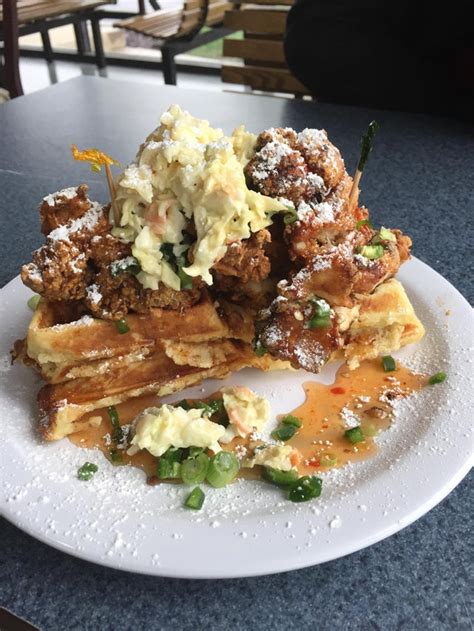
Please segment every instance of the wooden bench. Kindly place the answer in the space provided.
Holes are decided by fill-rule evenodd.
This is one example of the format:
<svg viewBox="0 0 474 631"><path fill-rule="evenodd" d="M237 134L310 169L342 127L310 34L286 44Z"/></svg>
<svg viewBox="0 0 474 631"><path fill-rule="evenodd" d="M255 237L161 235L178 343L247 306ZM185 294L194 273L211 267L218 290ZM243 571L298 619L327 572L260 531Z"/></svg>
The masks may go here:
<svg viewBox="0 0 474 631"><path fill-rule="evenodd" d="M232 3L224 0L185 0L183 8L177 9L160 10L146 15L142 15L119 21L114 26L145 35L153 38L161 49L164 80L166 84L176 85L176 69L175 56L186 51L223 37L233 31L222 27L226 10L233 7ZM200 32L205 25L212 28L206 32Z"/></svg>
<svg viewBox="0 0 474 631"><path fill-rule="evenodd" d="M309 94L308 90L291 73L286 64L283 43L288 11L294 0L256 0L251 4L244 4L237 10L231 10L226 13L224 24L231 29L244 31L244 40L228 39L224 40L224 56L242 59L243 63L239 65L224 64L222 70L222 80L229 83L244 84L255 90L290 93L300 96Z"/></svg>
<svg viewBox="0 0 474 631"><path fill-rule="evenodd" d="M116 0L4 0L0 12L0 40L4 40L5 73L7 88L13 97L23 94L19 72L19 47L18 38L23 35L40 32L44 50L44 57L49 62L53 61L53 52L49 36L49 30L66 24L73 24L79 54L84 55L87 51L88 46L87 37L87 21L91 22L92 32L94 41L96 62L99 68L106 67L99 22L102 16L94 10L105 4L109 4Z"/></svg>

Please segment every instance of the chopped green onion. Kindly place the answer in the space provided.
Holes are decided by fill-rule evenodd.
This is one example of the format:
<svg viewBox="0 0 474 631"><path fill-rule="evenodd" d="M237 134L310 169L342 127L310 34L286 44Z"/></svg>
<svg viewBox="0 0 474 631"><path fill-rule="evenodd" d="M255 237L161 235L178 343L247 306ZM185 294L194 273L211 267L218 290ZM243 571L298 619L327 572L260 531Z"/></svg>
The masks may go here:
<svg viewBox="0 0 474 631"><path fill-rule="evenodd" d="M314 314L310 319L308 324L310 328L327 328L331 326L330 315L331 308L329 304L323 299L316 297L315 298L311 298L309 302L315 306L315 310Z"/></svg>
<svg viewBox="0 0 474 631"><path fill-rule="evenodd" d="M182 268L183 267L179 267L178 270L178 276L180 280L180 289L183 290L188 290L192 289L193 286L192 279Z"/></svg>
<svg viewBox="0 0 474 631"><path fill-rule="evenodd" d="M372 229L374 227L369 219L365 219L357 222L355 227L358 230L364 226L367 226Z"/></svg>
<svg viewBox="0 0 474 631"><path fill-rule="evenodd" d="M320 496L322 487L322 479L312 476L303 476L290 487L289 496L289 500L293 502L305 502Z"/></svg>
<svg viewBox="0 0 474 631"><path fill-rule="evenodd" d="M160 458L157 469L157 476L162 479L172 479L180 477L181 464L178 462L172 462L168 460Z"/></svg>
<svg viewBox="0 0 474 631"><path fill-rule="evenodd" d="M377 131L379 127L376 121L372 121L369 125L367 132L362 138L361 143L361 150L359 162L357 168L361 173L364 168L367 161L369 155L372 149L373 140Z"/></svg>
<svg viewBox="0 0 474 631"><path fill-rule="evenodd" d="M337 458L334 454L328 453L329 454L324 454L320 456L320 462L321 466L326 467L331 467L336 465L337 463Z"/></svg>
<svg viewBox="0 0 474 631"><path fill-rule="evenodd" d="M383 227L382 227L378 233L374 236L371 242L374 244L378 244L382 241L385 241L396 242L396 237L394 233L390 230Z"/></svg>
<svg viewBox="0 0 474 631"><path fill-rule="evenodd" d="M170 447L165 453L160 456L157 469L157 474L159 478L176 478L180 477L181 462L183 451L183 449Z"/></svg>
<svg viewBox="0 0 474 631"><path fill-rule="evenodd" d="M35 311L38 305L41 298L40 296L35 294L36 295L31 296L27 302L27 306L33 311Z"/></svg>
<svg viewBox="0 0 474 631"><path fill-rule="evenodd" d="M272 438L276 440L285 442L292 438L295 434L298 428L291 424L287 424L280 426L275 430L271 433Z"/></svg>
<svg viewBox="0 0 474 631"><path fill-rule="evenodd" d="M328 316L330 315L330 310L331 308L328 302L323 299L318 297L314 297L309 300L310 304L311 302L315 307L315 314L321 317Z"/></svg>
<svg viewBox="0 0 474 631"><path fill-rule="evenodd" d="M298 480L298 474L296 470L292 469L289 471L283 471L270 467L264 466L262 473L262 477L267 481L278 486L284 487L291 486L294 482Z"/></svg>
<svg viewBox="0 0 474 631"><path fill-rule="evenodd" d="M365 438L362 430L360 426L357 426L352 428L345 431L344 435L352 444L356 444L360 442L364 441Z"/></svg>
<svg viewBox="0 0 474 631"><path fill-rule="evenodd" d="M195 510L200 510L202 507L204 502L205 496L204 492L202 491L200 487L195 487L187 497L184 504L185 507Z"/></svg>
<svg viewBox="0 0 474 631"><path fill-rule="evenodd" d="M447 376L448 375L444 372L440 372L433 374L429 379L429 384L432 385L442 383L446 380Z"/></svg>
<svg viewBox="0 0 474 631"><path fill-rule="evenodd" d="M85 462L78 470L78 478L81 480L87 481L91 479L97 471L98 469L97 465L89 462Z"/></svg>
<svg viewBox="0 0 474 631"><path fill-rule="evenodd" d="M181 463L181 477L184 484L192 485L193 484L198 484L202 482L206 479L207 472L209 467L210 459L205 453L201 453L193 457L188 458Z"/></svg>
<svg viewBox="0 0 474 631"><path fill-rule="evenodd" d="M280 422L285 425L291 425L295 427L299 428L303 425L301 419L290 414L282 418Z"/></svg>
<svg viewBox="0 0 474 631"><path fill-rule="evenodd" d="M220 451L211 458L206 478L209 484L217 489L225 486L234 480L238 473L240 466L237 458L232 452Z"/></svg>
<svg viewBox="0 0 474 631"><path fill-rule="evenodd" d="M329 316L323 316L323 317L316 315L314 315L309 321L309 328L313 329L318 328L329 328L331 325L331 321Z"/></svg>
<svg viewBox="0 0 474 631"><path fill-rule="evenodd" d="M115 406L108 406L107 410L113 429L111 436L113 442L118 443L122 442L124 437L123 431L120 425L118 413Z"/></svg>
<svg viewBox="0 0 474 631"><path fill-rule="evenodd" d="M125 334L129 331L129 327L125 319L121 319L117 321L116 320L116 325L117 329L120 334Z"/></svg>
<svg viewBox="0 0 474 631"><path fill-rule="evenodd" d="M358 248L357 250L359 254L370 260L376 260L382 257L384 253L384 249L382 245L367 245Z"/></svg>
<svg viewBox="0 0 474 631"><path fill-rule="evenodd" d="M111 461L114 464L123 464L123 457L121 453L115 450L112 450L109 452Z"/></svg>
<svg viewBox="0 0 474 631"><path fill-rule="evenodd" d="M298 217L296 209L293 207L287 206L287 210L284 215L283 220L285 225L289 225L297 221Z"/></svg>
<svg viewBox="0 0 474 631"><path fill-rule="evenodd" d="M193 407L199 409L203 409L206 416L213 416L214 414L223 413L225 412L224 404L222 399L212 399L207 402L199 401L195 403Z"/></svg>
<svg viewBox="0 0 474 631"><path fill-rule="evenodd" d="M395 359L391 356L383 356L382 358L382 362L383 368L385 372L391 372L396 370L396 363Z"/></svg>
<svg viewBox="0 0 474 631"><path fill-rule="evenodd" d="M267 349L262 343L260 340L256 340L253 345L253 349L255 354L259 357L261 357L267 353Z"/></svg>

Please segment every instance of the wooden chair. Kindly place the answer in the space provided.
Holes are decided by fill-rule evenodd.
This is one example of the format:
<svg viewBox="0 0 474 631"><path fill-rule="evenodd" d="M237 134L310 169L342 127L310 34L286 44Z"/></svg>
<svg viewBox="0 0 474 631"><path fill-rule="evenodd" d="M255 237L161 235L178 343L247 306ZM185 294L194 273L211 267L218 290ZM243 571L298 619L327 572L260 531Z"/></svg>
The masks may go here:
<svg viewBox="0 0 474 631"><path fill-rule="evenodd" d="M166 84L176 85L176 64L174 59L176 55L223 37L233 31L222 27L226 10L233 7L232 3L224 0L185 0L183 8L156 11L147 15L141 15L117 22L114 26L152 37L156 40L157 46L161 48L164 80ZM210 26L212 30L202 33L200 32L203 26Z"/></svg>
<svg viewBox="0 0 474 631"><path fill-rule="evenodd" d="M100 31L99 21L102 16L95 12L96 8L114 1L109 0L3 0L3 6L0 12L0 40L4 40L5 80L7 89L13 98L23 94L19 70L19 50L18 37L37 32L41 34L45 59L49 62L53 60L53 52L49 36L49 30L65 24L73 24L75 32L79 55L83 55L87 52L86 35L86 23L90 19L93 35L97 65L101 68L105 67L105 59Z"/></svg>
<svg viewBox="0 0 474 631"><path fill-rule="evenodd" d="M225 64L222 69L222 80L227 83L244 84L255 90L290 93L300 96L309 94L308 90L291 73L286 64L283 44L287 15L294 0L256 0L251 4L241 5L239 9L226 12L224 25L232 30L244 30L244 40L228 39L224 40L224 56L243 59L243 64L238 65Z"/></svg>

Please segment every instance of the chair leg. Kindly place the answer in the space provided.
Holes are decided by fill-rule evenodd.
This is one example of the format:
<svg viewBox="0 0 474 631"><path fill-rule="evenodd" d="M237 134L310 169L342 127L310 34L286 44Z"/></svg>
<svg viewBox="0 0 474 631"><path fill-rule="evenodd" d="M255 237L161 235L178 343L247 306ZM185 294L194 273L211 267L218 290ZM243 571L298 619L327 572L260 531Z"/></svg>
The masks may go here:
<svg viewBox="0 0 474 631"><path fill-rule="evenodd" d="M53 52L49 35L49 31L47 30L43 30L45 31L41 31L41 37L46 61L49 63L53 62Z"/></svg>
<svg viewBox="0 0 474 631"><path fill-rule="evenodd" d="M161 8L160 4L155 0L149 0L149 2L152 7L155 11L160 10Z"/></svg>
<svg viewBox="0 0 474 631"><path fill-rule="evenodd" d="M177 85L176 66L174 55L174 51L172 51L170 47L165 45L161 48L162 56L162 60L164 80L165 84L170 85Z"/></svg>
<svg viewBox="0 0 474 631"><path fill-rule="evenodd" d="M106 68L106 63L101 34L100 27L100 20L97 18L91 20L91 24L94 42L96 57L96 62L99 69Z"/></svg>
<svg viewBox="0 0 474 631"><path fill-rule="evenodd" d="M14 98L23 95L23 90L20 77L19 66L19 41L17 3L3 0L3 28L5 76L5 84L11 98Z"/></svg>
<svg viewBox="0 0 474 631"><path fill-rule="evenodd" d="M91 48L90 43L86 22L82 21L82 20L73 24L75 35L77 47L79 54L83 55L91 52Z"/></svg>

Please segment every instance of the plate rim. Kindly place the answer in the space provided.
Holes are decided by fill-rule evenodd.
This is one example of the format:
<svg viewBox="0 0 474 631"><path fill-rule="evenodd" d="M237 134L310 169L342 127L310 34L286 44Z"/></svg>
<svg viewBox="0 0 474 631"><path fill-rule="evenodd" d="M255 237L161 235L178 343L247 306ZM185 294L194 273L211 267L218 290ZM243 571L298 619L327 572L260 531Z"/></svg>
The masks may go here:
<svg viewBox="0 0 474 631"><path fill-rule="evenodd" d="M313 566L343 557L370 546L402 530L434 508L454 490L469 472L473 465L474 455L471 451L459 464L454 473L447 478L441 486L429 491L427 498L398 520L393 520L384 527L379 527L375 533L366 536L364 540L347 538L344 542L338 544L336 553L329 547L327 553L318 556L318 560L309 552L305 556L294 554L292 557L262 562L260 567L247 570L232 567L216 571L188 572L162 566L142 566L128 562L121 565L114 556L110 560L103 557L99 558L91 551L74 548L59 540L42 532L18 517L14 509L9 510L6 502L0 502L0 514L14 526L43 543L77 558L99 565L133 573L155 576L189 579L215 579L240 578L267 575L295 570ZM454 295L465 313L472 315L472 310L468 301L453 285L434 269L416 257L412 257L412 262L426 273L432 275L438 284ZM20 282L18 275L0 289L0 301L5 294L7 289Z"/></svg>

